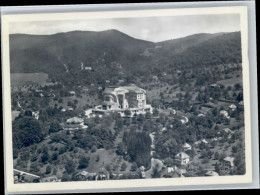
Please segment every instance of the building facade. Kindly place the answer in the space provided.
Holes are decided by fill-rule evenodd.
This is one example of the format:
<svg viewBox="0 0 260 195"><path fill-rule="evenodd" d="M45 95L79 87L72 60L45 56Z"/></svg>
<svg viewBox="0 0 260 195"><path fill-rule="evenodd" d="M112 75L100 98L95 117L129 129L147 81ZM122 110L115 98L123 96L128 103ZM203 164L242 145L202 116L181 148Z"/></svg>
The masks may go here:
<svg viewBox="0 0 260 195"><path fill-rule="evenodd" d="M152 113L152 107L146 103L146 91L137 86L132 84L132 85L125 86L121 87L106 87L103 93L103 104L96 107L95 110L97 112L112 112L116 111L122 114L123 116L125 110L129 110L132 117L135 113L138 114L142 114L148 112Z"/></svg>

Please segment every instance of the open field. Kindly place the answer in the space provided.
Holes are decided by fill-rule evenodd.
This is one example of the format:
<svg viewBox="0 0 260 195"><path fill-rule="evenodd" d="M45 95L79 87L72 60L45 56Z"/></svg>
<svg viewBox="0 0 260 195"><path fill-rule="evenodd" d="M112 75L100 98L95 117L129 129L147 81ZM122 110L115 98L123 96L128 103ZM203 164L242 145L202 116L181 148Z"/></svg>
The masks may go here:
<svg viewBox="0 0 260 195"><path fill-rule="evenodd" d="M48 83L48 74L42 73L11 73L11 85L13 86L17 86L33 84L41 84Z"/></svg>
<svg viewBox="0 0 260 195"><path fill-rule="evenodd" d="M229 79L226 79L222 80L216 82L219 84L221 84L227 86L233 86L238 83L242 83L242 79L241 75L238 77L233 77Z"/></svg>

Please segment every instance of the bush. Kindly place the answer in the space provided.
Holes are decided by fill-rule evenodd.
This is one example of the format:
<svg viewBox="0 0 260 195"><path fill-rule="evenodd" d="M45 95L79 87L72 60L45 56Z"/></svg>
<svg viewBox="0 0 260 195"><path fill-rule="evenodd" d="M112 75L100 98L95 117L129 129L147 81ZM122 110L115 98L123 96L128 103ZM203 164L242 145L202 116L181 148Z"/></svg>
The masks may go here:
<svg viewBox="0 0 260 195"><path fill-rule="evenodd" d="M121 167L121 171L125 171L127 167L127 165L124 161L124 163L122 163Z"/></svg>
<svg viewBox="0 0 260 195"><path fill-rule="evenodd" d="M44 173L48 174L51 173L52 169L50 165L47 165L46 168L46 172Z"/></svg>
<svg viewBox="0 0 260 195"><path fill-rule="evenodd" d="M96 146L92 146L91 149L92 154L93 153L96 152L97 148Z"/></svg>
<svg viewBox="0 0 260 195"><path fill-rule="evenodd" d="M81 157L79 161L79 166L78 167L79 169L83 169L88 167L88 165L90 158L88 157Z"/></svg>

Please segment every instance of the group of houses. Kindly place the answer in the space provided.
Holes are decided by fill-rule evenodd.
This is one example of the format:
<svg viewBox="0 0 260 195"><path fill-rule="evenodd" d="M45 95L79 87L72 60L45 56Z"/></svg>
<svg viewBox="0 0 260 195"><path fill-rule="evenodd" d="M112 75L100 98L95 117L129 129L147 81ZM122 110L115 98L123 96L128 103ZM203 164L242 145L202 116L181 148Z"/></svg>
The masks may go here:
<svg viewBox="0 0 260 195"><path fill-rule="evenodd" d="M80 181L97 180L109 180L110 178L110 173L103 167L99 169L101 170L100 171L92 173L90 173L86 171L82 171L76 174L75 177L76 180Z"/></svg>

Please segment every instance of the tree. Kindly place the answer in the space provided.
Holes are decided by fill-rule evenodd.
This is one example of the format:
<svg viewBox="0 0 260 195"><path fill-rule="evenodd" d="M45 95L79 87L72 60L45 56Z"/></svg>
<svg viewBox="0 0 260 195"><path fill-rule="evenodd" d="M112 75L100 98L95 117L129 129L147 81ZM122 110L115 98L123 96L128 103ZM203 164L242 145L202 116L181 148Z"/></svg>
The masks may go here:
<svg viewBox="0 0 260 195"><path fill-rule="evenodd" d="M145 117L146 119L150 119L151 117L151 113L150 112L146 112Z"/></svg>
<svg viewBox="0 0 260 195"><path fill-rule="evenodd" d="M51 159L54 161L58 159L58 153L56 152L55 151L52 155Z"/></svg>
<svg viewBox="0 0 260 195"><path fill-rule="evenodd" d="M136 171L138 167L136 163L134 162L133 162L131 167L131 171Z"/></svg>
<svg viewBox="0 0 260 195"><path fill-rule="evenodd" d="M239 93L237 96L237 100L238 102L243 101L243 94L244 93L240 92Z"/></svg>
<svg viewBox="0 0 260 195"><path fill-rule="evenodd" d="M83 157L85 156L81 157L79 161L79 165L78 168L81 169L87 168L89 163L90 157Z"/></svg>
<svg viewBox="0 0 260 195"><path fill-rule="evenodd" d="M53 121L50 126L49 131L49 133L52 133L57 132L61 130L62 130L62 128L58 121Z"/></svg>
<svg viewBox="0 0 260 195"><path fill-rule="evenodd" d="M157 117L159 114L159 113L158 109L154 108L156 109L153 109L153 116Z"/></svg>
<svg viewBox="0 0 260 195"><path fill-rule="evenodd" d="M121 166L121 171L125 171L127 167L127 165L124 161Z"/></svg>
<svg viewBox="0 0 260 195"><path fill-rule="evenodd" d="M126 117L130 117L131 115L131 111L129 110L125 110L124 113Z"/></svg>
<svg viewBox="0 0 260 195"><path fill-rule="evenodd" d="M41 162L45 164L46 164L49 159L49 155L47 151L45 153L44 151L41 157Z"/></svg>
<svg viewBox="0 0 260 195"><path fill-rule="evenodd" d="M106 163L105 168L107 171L111 171L111 167L108 163L107 165Z"/></svg>
<svg viewBox="0 0 260 195"><path fill-rule="evenodd" d="M41 142L43 139L42 127L41 126L38 120L37 120L33 117L21 117L23 118L16 119L13 123L13 142L14 148L18 148L25 147L32 145L32 144Z"/></svg>
<svg viewBox="0 0 260 195"><path fill-rule="evenodd" d="M48 165L47 164L45 173L47 174L51 173L52 169L50 165Z"/></svg>
<svg viewBox="0 0 260 195"><path fill-rule="evenodd" d="M120 142L117 147L117 150L116 151L118 155L125 155L127 151L127 148L124 142Z"/></svg>
<svg viewBox="0 0 260 195"><path fill-rule="evenodd" d="M73 160L68 160L65 165L65 169L68 174L70 174L74 172L75 170L76 165L75 164Z"/></svg>
<svg viewBox="0 0 260 195"><path fill-rule="evenodd" d="M175 164L173 159L169 157L167 157L164 161L165 164L170 167L174 165Z"/></svg>
<svg viewBox="0 0 260 195"><path fill-rule="evenodd" d="M33 162L32 164L31 162L30 168L30 172L33 173L37 174L40 170L39 165L37 162Z"/></svg>
<svg viewBox="0 0 260 195"><path fill-rule="evenodd" d="M100 158L100 156L98 154L96 157L96 162L99 162Z"/></svg>
<svg viewBox="0 0 260 195"><path fill-rule="evenodd" d="M91 147L91 151L92 153L96 152L97 148L95 145Z"/></svg>
<svg viewBox="0 0 260 195"><path fill-rule="evenodd" d="M157 165L153 168L152 176L151 174L152 178L160 178L161 176L159 172L159 164L155 164Z"/></svg>

